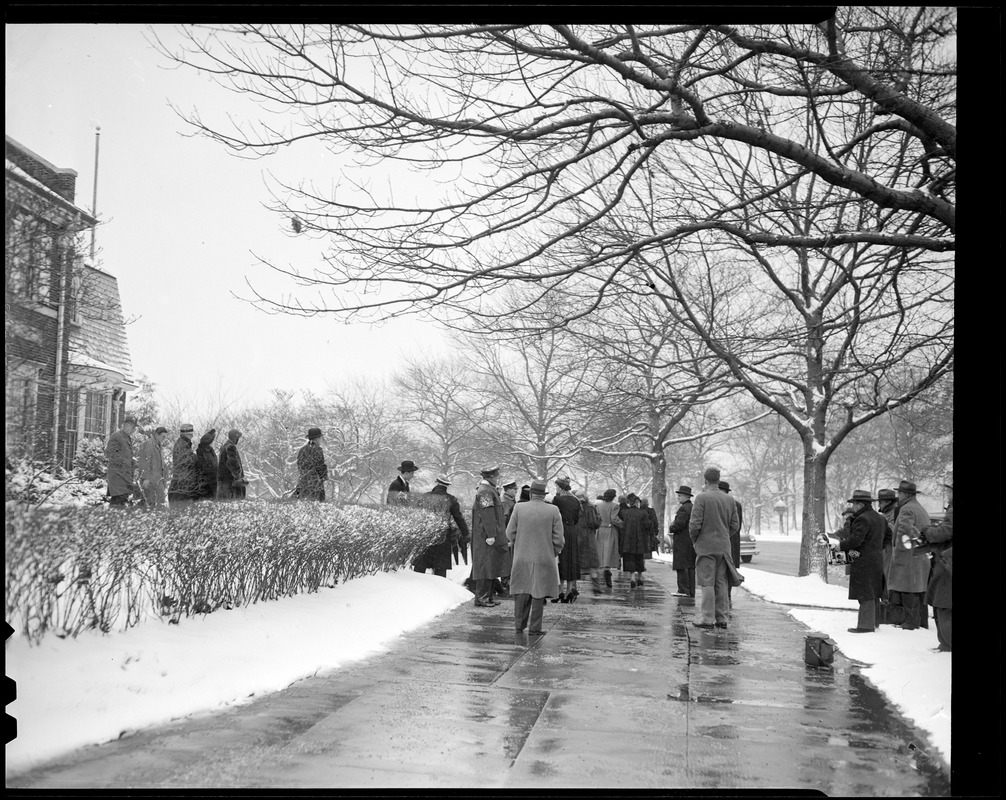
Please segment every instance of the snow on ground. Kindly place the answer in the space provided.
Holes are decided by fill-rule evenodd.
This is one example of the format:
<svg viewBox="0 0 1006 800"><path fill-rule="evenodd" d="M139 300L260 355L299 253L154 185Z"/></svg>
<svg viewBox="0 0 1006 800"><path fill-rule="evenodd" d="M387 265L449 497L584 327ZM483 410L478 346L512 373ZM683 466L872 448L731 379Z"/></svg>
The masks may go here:
<svg viewBox="0 0 1006 800"><path fill-rule="evenodd" d="M471 599L471 594L460 585L469 572L463 564L444 580L406 570L362 578L317 593L186 619L176 626L152 619L124 633L82 635L76 639L48 638L33 648L15 635L6 644L6 674L17 682L17 698L6 711L18 721L18 737L6 747L6 769L8 776L82 746L117 739L121 733L165 722L199 711L246 702L255 695L281 690L298 680L384 650L390 641ZM946 762L950 762L951 654L930 652L937 646L935 630L904 631L884 626L875 634L858 635L845 632L856 623L848 608L856 608L841 587L827 585L815 577L791 578L744 567L744 588L772 602L809 607L789 610L798 621L833 638L846 656L870 666L861 671L910 720L927 733Z"/></svg>

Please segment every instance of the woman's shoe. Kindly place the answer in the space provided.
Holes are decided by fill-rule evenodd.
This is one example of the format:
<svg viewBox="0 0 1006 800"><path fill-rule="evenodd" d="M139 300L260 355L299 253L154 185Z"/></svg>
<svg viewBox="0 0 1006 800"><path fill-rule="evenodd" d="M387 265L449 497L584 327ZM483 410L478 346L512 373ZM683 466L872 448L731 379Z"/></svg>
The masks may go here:
<svg viewBox="0 0 1006 800"><path fill-rule="evenodd" d="M575 601L579 594L578 590L574 588L570 594L567 602L575 602Z"/></svg>
<svg viewBox="0 0 1006 800"><path fill-rule="evenodd" d="M572 593L571 593L567 595L560 595L560 602L564 603L568 603L572 602Z"/></svg>
<svg viewBox="0 0 1006 800"><path fill-rule="evenodd" d="M604 578L605 584L608 588L612 588L612 576L610 570L604 570Z"/></svg>
<svg viewBox="0 0 1006 800"><path fill-rule="evenodd" d="M637 582L634 580L630 580L630 588L633 589L637 587Z"/></svg>
<svg viewBox="0 0 1006 800"><path fill-rule="evenodd" d="M566 602L565 598L565 594L564 592L560 592L560 593L557 597L552 599L552 603Z"/></svg>

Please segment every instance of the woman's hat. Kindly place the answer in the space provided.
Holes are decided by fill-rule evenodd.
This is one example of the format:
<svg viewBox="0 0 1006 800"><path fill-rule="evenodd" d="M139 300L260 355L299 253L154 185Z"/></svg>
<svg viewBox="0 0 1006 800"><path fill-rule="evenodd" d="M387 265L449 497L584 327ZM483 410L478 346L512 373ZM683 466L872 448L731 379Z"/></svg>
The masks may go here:
<svg viewBox="0 0 1006 800"><path fill-rule="evenodd" d="M571 487L570 480L566 477L562 476L555 479L555 484L562 489L569 491Z"/></svg>
<svg viewBox="0 0 1006 800"><path fill-rule="evenodd" d="M320 428L314 427L308 429L306 437L309 440L311 440L319 438L323 438L323 434Z"/></svg>
<svg viewBox="0 0 1006 800"><path fill-rule="evenodd" d="M692 490L689 486L682 485L677 489L676 494L682 494L686 495L690 497L693 496Z"/></svg>
<svg viewBox="0 0 1006 800"><path fill-rule="evenodd" d="M615 498L617 494L616 490L612 489L607 489L603 494L604 501L609 501L609 502Z"/></svg>
<svg viewBox="0 0 1006 800"><path fill-rule="evenodd" d="M874 501L874 499L868 491L859 489L853 490L852 497L846 502L859 502L870 503Z"/></svg>
<svg viewBox="0 0 1006 800"><path fill-rule="evenodd" d="M631 505L639 500L638 496L634 493L629 493L626 497L626 502Z"/></svg>
<svg viewBox="0 0 1006 800"><path fill-rule="evenodd" d="M403 472L414 472L418 471L418 468L412 460L404 460L398 469L398 471Z"/></svg>

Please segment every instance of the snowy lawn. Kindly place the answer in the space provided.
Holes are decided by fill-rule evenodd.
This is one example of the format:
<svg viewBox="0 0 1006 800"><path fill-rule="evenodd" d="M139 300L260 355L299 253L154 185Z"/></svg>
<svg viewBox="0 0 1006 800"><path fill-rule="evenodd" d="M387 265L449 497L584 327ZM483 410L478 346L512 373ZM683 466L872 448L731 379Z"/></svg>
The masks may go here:
<svg viewBox="0 0 1006 800"><path fill-rule="evenodd" d="M381 651L388 642L471 599L471 594L460 585L470 569L463 565L443 580L405 570L362 578L312 594L186 619L178 626L152 619L124 633L83 635L75 639L47 638L33 648L15 635L6 644L6 674L17 682L18 699L6 708L18 722L18 738L6 746L6 770L9 775L82 746L115 739L123 732L163 723L195 712L245 702L254 695L281 690L298 680ZM825 584L815 577L791 578L744 567L744 588L775 603L812 607L789 610L798 621L833 638L846 656L869 665L862 673L910 720L927 732L945 762L950 763L951 654L930 652L937 644L935 629L908 632L884 626L875 634L857 635L845 631L856 623L845 588Z"/></svg>

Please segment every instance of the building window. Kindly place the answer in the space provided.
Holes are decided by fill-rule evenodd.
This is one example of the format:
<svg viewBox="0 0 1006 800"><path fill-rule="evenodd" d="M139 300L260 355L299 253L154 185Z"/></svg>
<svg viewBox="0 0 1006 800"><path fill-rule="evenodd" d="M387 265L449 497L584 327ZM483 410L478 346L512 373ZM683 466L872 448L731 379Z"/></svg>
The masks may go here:
<svg viewBox="0 0 1006 800"><path fill-rule="evenodd" d="M70 389L67 394L63 465L67 471L72 470L75 457L78 440L80 389Z"/></svg>
<svg viewBox="0 0 1006 800"><path fill-rule="evenodd" d="M6 448L7 454L16 457L31 457L33 449L36 406L37 402L38 370L32 370L30 374L20 372L10 376L6 383L5 399L6 403L5 420Z"/></svg>
<svg viewBox="0 0 1006 800"><path fill-rule="evenodd" d="M85 400L84 429L82 433L86 437L99 437L103 439L109 435L108 416L108 395L100 392L87 390Z"/></svg>
<svg viewBox="0 0 1006 800"><path fill-rule="evenodd" d="M7 248L8 257L7 288L15 294L50 305L58 303L54 298L58 288L54 266L60 256L52 230L44 220L20 214L12 220Z"/></svg>

